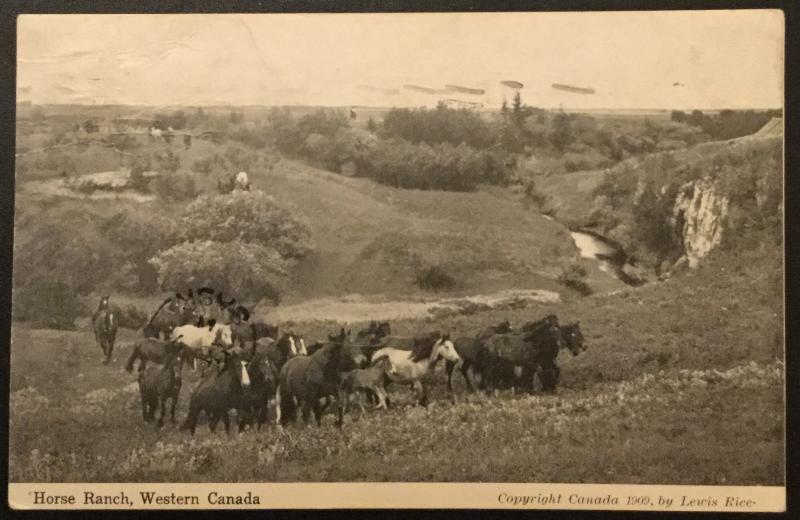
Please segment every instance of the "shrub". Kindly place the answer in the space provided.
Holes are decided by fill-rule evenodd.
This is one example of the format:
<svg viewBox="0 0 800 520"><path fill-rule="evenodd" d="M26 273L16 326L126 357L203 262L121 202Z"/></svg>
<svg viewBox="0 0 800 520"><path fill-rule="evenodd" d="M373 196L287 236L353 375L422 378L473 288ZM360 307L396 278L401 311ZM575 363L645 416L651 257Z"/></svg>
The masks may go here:
<svg viewBox="0 0 800 520"><path fill-rule="evenodd" d="M434 291L447 290L454 288L457 284L456 279L452 276L441 266L436 265L423 268L418 272L415 280L418 287L425 290L430 290Z"/></svg>
<svg viewBox="0 0 800 520"><path fill-rule="evenodd" d="M223 243L235 241L258 244L276 251L284 258L298 258L304 256L312 247L310 230L306 223L294 216L292 211L278 204L273 197L259 191L200 197L186 208L181 218L183 233L182 238L187 241L202 240L209 240Z"/></svg>
<svg viewBox="0 0 800 520"><path fill-rule="evenodd" d="M111 306L117 317L119 326L122 327L132 329L138 329L143 327L147 322L149 318L149 313L133 304L130 304L124 307L113 305Z"/></svg>
<svg viewBox="0 0 800 520"><path fill-rule="evenodd" d="M287 273L287 264L275 250L260 244L248 243L237 240L223 243L207 240L185 242L172 247L152 259L152 263L158 271L160 284L163 289L176 291L189 286L210 286L229 294L236 294L239 298L259 300L264 297L278 303L281 285Z"/></svg>
<svg viewBox="0 0 800 520"><path fill-rule="evenodd" d="M579 264L570 264L564 268L558 278L558 281L563 285L577 291L584 296L592 293L592 289L588 285L585 280L588 274L585 268Z"/></svg>

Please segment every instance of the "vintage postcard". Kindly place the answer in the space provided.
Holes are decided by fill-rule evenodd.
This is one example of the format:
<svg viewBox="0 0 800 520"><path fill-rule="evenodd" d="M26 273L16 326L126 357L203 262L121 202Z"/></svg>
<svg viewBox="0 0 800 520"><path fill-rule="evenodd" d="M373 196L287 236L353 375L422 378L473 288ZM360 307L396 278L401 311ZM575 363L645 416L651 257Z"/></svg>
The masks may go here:
<svg viewBox="0 0 800 520"><path fill-rule="evenodd" d="M478 13L20 15L17 21L15 195L10 389L9 502L14 509L433 508L772 512L785 510L784 177L784 15L778 10Z"/></svg>

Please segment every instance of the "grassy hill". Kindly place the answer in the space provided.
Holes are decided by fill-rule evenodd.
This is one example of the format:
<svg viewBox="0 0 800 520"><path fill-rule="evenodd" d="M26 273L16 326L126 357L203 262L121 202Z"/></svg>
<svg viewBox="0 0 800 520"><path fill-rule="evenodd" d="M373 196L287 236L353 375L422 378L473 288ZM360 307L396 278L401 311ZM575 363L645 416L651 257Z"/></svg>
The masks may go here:
<svg viewBox="0 0 800 520"><path fill-rule="evenodd" d="M436 266L454 279L453 292L481 292L512 288L559 289L555 279L563 266L577 258L577 252L565 227L528 210L509 193L499 190L464 193L406 190L377 185L366 179L349 178L289 161L283 160L269 169L250 172L253 186L296 208L312 228L317 250L300 264L290 294L299 297L339 295L349 293L381 293L403 295L416 292L415 279L422 270Z"/></svg>

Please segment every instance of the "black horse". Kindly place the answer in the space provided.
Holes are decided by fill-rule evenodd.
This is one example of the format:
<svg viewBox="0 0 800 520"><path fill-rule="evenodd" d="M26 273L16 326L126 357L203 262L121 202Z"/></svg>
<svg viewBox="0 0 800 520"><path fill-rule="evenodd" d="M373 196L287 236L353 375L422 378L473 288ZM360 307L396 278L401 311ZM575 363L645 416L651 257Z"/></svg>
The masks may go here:
<svg viewBox="0 0 800 520"><path fill-rule="evenodd" d="M304 422L308 423L309 417L312 410L318 426L320 426L323 412L334 396L339 398L338 418L336 423L339 427L343 424L344 398L339 393L342 373L357 368L366 361L360 350L351 343L343 342L329 342L323 344L313 353L307 356L297 356L288 360L281 369L276 397L277 423L283 425L296 420L297 414L297 405L301 407ZM321 405L324 398L326 402L325 406Z"/></svg>
<svg viewBox="0 0 800 520"><path fill-rule="evenodd" d="M391 327L388 321L381 322L371 321L368 326L368 327L357 332L355 341L360 344L364 343L372 345L376 345L380 343L381 339L391 334Z"/></svg>

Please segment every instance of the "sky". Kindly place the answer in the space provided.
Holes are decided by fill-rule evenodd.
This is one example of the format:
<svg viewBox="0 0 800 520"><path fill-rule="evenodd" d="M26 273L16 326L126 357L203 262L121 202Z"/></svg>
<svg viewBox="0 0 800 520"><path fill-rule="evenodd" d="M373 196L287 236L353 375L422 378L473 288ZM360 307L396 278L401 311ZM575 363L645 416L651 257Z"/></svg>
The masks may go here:
<svg viewBox="0 0 800 520"><path fill-rule="evenodd" d="M782 12L774 10L585 13L250 14L122 15L23 15L18 18L17 100L38 103L113 103L147 105L307 105L432 106L441 99L458 99L496 108L515 92L499 83L505 79L524 83L519 93L526 104L548 108L649 109L782 108L784 25ZM402 88L410 83L440 90L450 84L485 90L483 95L457 93L425 94ZM594 89L595 94L580 94L551 88L556 83Z"/></svg>

